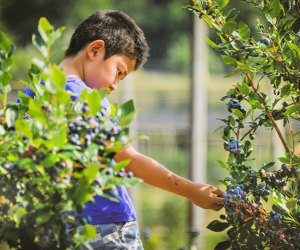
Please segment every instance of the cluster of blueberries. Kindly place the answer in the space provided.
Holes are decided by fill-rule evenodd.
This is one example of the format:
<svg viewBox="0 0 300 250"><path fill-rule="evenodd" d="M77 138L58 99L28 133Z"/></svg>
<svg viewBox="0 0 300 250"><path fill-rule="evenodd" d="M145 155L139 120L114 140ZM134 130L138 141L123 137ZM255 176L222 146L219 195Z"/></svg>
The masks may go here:
<svg viewBox="0 0 300 250"><path fill-rule="evenodd" d="M74 145L82 147L83 149L88 147L92 142L98 146L98 156L102 156L104 155L111 159L113 158L114 154L108 155L105 152L105 142L109 141L113 141L117 135L119 131L119 127L117 126L111 121L110 129L105 128L101 128L100 124L104 124L105 115L108 111L104 108L100 108L102 109L94 116L88 114L89 108L87 104L84 104L82 110L85 115L79 116L72 121L69 125L69 129L70 133L69 142ZM133 172L126 172L124 168L118 171L114 170L111 162L100 162L107 165L109 167L103 169L103 173L108 176L113 176L121 178L127 177L128 178L133 178Z"/></svg>
<svg viewBox="0 0 300 250"><path fill-rule="evenodd" d="M133 177L133 173L130 171L126 172L125 169L126 168L123 168L119 171L114 171L112 167L109 167L105 169L105 174L109 176L113 175L120 178L127 177L127 178L131 178Z"/></svg>
<svg viewBox="0 0 300 250"><path fill-rule="evenodd" d="M229 142L225 141L224 144L224 149L227 151L236 155L241 153L242 149L242 143L238 140L236 140L232 137L230 137L229 140Z"/></svg>
<svg viewBox="0 0 300 250"><path fill-rule="evenodd" d="M101 144L104 140L108 140L111 135L111 131L104 131L107 133L104 133L101 129L100 125L103 121L105 112L105 109L103 109L97 113L95 117L89 114L87 117L83 116L79 116L71 122L70 122L68 127L71 135L69 139L69 142L75 145L86 147L90 145L93 141L97 144Z"/></svg>
<svg viewBox="0 0 300 250"><path fill-rule="evenodd" d="M275 208L270 212L268 214L262 205L261 198L267 199L271 193L271 189L278 189L283 187L289 178L295 177L297 180L299 177L299 170L293 166L289 167L285 164L282 164L280 170L270 173L262 168L259 172L262 182L257 183L257 177L247 185L248 184L238 184L234 187L227 187L226 192L223 196L226 215L223 214L219 217L224 220L226 219L230 224L236 224L239 220L242 224L252 221L253 227L251 227L249 233L259 233L259 238L262 239L262 243L267 242L281 246L277 249L285 249L289 248L294 249L300 249L300 232L298 232L296 228L289 227L289 222L285 220L285 215ZM232 249L241 249L240 246L247 244L246 240L239 243L237 239L231 239ZM253 194L253 201L248 198L247 192ZM297 204L300 205L300 197L297 197ZM273 249L276 245L269 246ZM265 249L262 245L260 249Z"/></svg>
<svg viewBox="0 0 300 250"><path fill-rule="evenodd" d="M269 213L269 218L267 219L263 229L261 229L260 237L264 238L273 242L275 248L275 244L281 247L277 249L299 249L300 247L300 232L295 229L291 227L286 223L282 214L273 210Z"/></svg>
<svg viewBox="0 0 300 250"><path fill-rule="evenodd" d="M289 228L284 221L284 217L279 211L272 210L268 215L262 205L262 203L252 202L248 200L247 194L244 190L244 184L237 184L236 188L227 188L227 193L223 195L226 215L222 214L219 217L224 220L226 219L229 223L236 224L237 220L240 220L242 224L251 220L256 229L252 228L249 228L249 233L259 232L259 236L262 240L266 239L271 242L274 242L282 247L277 249L286 249L288 246L292 249L298 249L300 242L300 232ZM270 194L270 190L266 187L264 183L260 183L255 187L258 193L263 196ZM237 239L232 239L232 249L241 249L239 244L247 244L247 238L242 242L238 243ZM259 249L263 249L262 245Z"/></svg>
<svg viewBox="0 0 300 250"><path fill-rule="evenodd" d="M299 172L297 168L295 167L291 167L289 168L286 164L282 164L280 169L278 171L274 172L268 172L264 169L263 168L259 170L259 173L262 179L263 180L267 183L266 184L273 188L278 189L280 189L287 185L286 179L289 178L294 177L298 178L299 176Z"/></svg>
<svg viewBox="0 0 300 250"><path fill-rule="evenodd" d="M255 199L256 204L261 205L262 205L261 198L261 197L265 197L271 194L271 192L268 186L264 186L266 185L262 182L258 184L255 189L253 193L253 195Z"/></svg>
<svg viewBox="0 0 300 250"><path fill-rule="evenodd" d="M238 95L235 99L235 95L231 95L233 96L230 100L227 105L227 110L231 113L232 113L232 109L236 109L241 111L241 112L245 114L246 112L245 106L241 105L240 101L243 99L243 95Z"/></svg>

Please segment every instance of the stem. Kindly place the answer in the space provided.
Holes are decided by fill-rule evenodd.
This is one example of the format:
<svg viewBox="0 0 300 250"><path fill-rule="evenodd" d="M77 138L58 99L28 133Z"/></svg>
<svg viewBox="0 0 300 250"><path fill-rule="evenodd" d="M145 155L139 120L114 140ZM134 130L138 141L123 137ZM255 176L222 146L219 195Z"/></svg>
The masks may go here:
<svg viewBox="0 0 300 250"><path fill-rule="evenodd" d="M290 121L289 120L288 118L288 123L290 132L292 137L292 153L294 156L295 145L295 141L293 129Z"/></svg>
<svg viewBox="0 0 300 250"><path fill-rule="evenodd" d="M3 107L1 108L5 111L6 110L7 98L7 93L5 89L4 92L2 104Z"/></svg>
<svg viewBox="0 0 300 250"><path fill-rule="evenodd" d="M265 107L266 113L268 117L276 131L282 143L283 144L286 151L290 156L291 154L291 153L287 143L282 134L278 126L273 117L271 112L268 111L266 102L265 102L264 98L260 92L258 92L256 87L255 87L253 82L251 78L249 73L246 73L246 76L254 92L257 94L261 101L264 107Z"/></svg>

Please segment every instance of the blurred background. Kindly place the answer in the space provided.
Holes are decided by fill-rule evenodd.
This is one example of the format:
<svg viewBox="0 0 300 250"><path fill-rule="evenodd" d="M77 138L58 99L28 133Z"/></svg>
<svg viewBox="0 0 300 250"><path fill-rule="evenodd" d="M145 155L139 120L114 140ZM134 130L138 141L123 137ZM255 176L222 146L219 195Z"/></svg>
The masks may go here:
<svg viewBox="0 0 300 250"><path fill-rule="evenodd" d="M138 111L138 115L132 127L132 137L139 135L147 135L150 140L140 140L135 143L139 151L154 158L173 171L181 176L190 177L191 126L192 72L197 73L197 69L192 70L194 36L209 36L212 40L217 39L210 33L197 34L193 33L194 25L193 14L181 7L192 3L186 0L129 0L125 1L107 0L0 0L0 29L8 34L16 46L15 62L13 70L15 95L23 86L20 79L28 80L27 73L31 58L37 55L31 44L31 35L36 32L37 24L40 17L45 16L55 27L66 26L66 30L57 51L57 63L61 60L75 26L83 19L98 9L118 9L124 11L136 20L137 24L143 29L150 47L150 57L144 68L134 73L119 86L119 91L113 94L109 98L111 102L122 102L134 98ZM193 234L190 222L189 203L185 199L157 189L146 184L142 184L130 191L135 201L145 250L187 249L189 238ZM222 129L218 129L223 125L219 119L228 115L225 102L220 101L228 89L236 83L238 79L223 77L231 70L224 66L216 53L211 49L203 48L204 65L207 69L202 94L205 98L200 101L200 106L193 108L196 113L198 108L206 129L204 138L195 138L203 145L205 156L200 161L205 162L205 181L224 189L218 181L226 176L227 172L220 167L217 160L226 161L227 153L223 150ZM197 248L205 250L213 249L216 243L225 238L224 233L214 233L206 229L207 224L214 219L218 219L221 212L213 212L200 209L203 220L197 229L200 233L202 244ZM260 168L264 162L269 162L272 157L270 143L272 134L264 131L258 137L255 143L254 154L257 160L249 165ZM241 12L242 21L255 28L258 14L236 0L231 4Z"/></svg>

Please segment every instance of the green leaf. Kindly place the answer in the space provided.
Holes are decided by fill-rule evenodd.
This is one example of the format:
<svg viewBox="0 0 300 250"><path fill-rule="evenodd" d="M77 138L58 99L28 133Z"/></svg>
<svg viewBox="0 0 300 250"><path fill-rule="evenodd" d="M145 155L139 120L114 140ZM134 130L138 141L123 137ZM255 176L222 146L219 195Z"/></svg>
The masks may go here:
<svg viewBox="0 0 300 250"><path fill-rule="evenodd" d="M44 125L48 124L47 123L47 117L45 113L42 109L43 108L39 107L38 103L36 102L32 99L29 100L29 106L28 104L29 109L29 113L32 118L36 118L39 121Z"/></svg>
<svg viewBox="0 0 300 250"><path fill-rule="evenodd" d="M290 164L290 159L286 157L278 157L278 159L281 163Z"/></svg>
<svg viewBox="0 0 300 250"><path fill-rule="evenodd" d="M114 171L118 172L119 171L123 168L127 167L128 165L128 164L132 161L128 159L127 160L123 160L118 162L117 164L113 166Z"/></svg>
<svg viewBox="0 0 300 250"><path fill-rule="evenodd" d="M45 167L49 167L52 166L60 160L60 157L58 155L54 154L51 154L47 156L46 157L41 163L41 165Z"/></svg>
<svg viewBox="0 0 300 250"><path fill-rule="evenodd" d="M47 42L48 42L49 38L49 34L53 31L53 27L48 21L46 18L43 17L39 19L38 25L38 29L39 33L44 41Z"/></svg>
<svg viewBox="0 0 300 250"><path fill-rule="evenodd" d="M94 116L98 113L101 107L102 93L104 93L96 90L94 90L89 93L88 92L85 88L81 93L80 98L81 96L81 99L87 102L90 109L90 113Z"/></svg>
<svg viewBox="0 0 300 250"><path fill-rule="evenodd" d="M98 164L94 163L90 163L84 170L84 174L87 178L88 182L91 183L95 180L96 177L98 172L99 172L99 168Z"/></svg>
<svg viewBox="0 0 300 250"><path fill-rule="evenodd" d="M49 54L47 47L43 44L43 42L40 37L38 37L35 35L33 35L32 38L32 42L34 46L41 54L44 58L48 58Z"/></svg>
<svg viewBox="0 0 300 250"><path fill-rule="evenodd" d="M84 237L88 238L86 239L91 239L96 238L96 231L95 227L91 226L93 225L86 224L84 227L82 232Z"/></svg>
<svg viewBox="0 0 300 250"><path fill-rule="evenodd" d="M0 135L4 135L6 131L2 125L0 125Z"/></svg>
<svg viewBox="0 0 300 250"><path fill-rule="evenodd" d="M206 36L205 40L207 44L211 47L215 49L218 49L219 48L218 45L208 38Z"/></svg>
<svg viewBox="0 0 300 250"><path fill-rule="evenodd" d="M214 250L224 250L228 249L231 245L230 240L226 240L226 241L219 242L215 247Z"/></svg>
<svg viewBox="0 0 300 250"><path fill-rule="evenodd" d="M295 104L297 105L292 105L288 107L286 111L285 110L284 115L288 115L287 116L292 114L296 112L299 112L300 110L300 104Z"/></svg>
<svg viewBox="0 0 300 250"><path fill-rule="evenodd" d="M5 113L5 117L6 121L8 127L10 127L14 126L15 120L17 119L18 115L18 110L14 108L10 107L9 109L8 107Z"/></svg>
<svg viewBox="0 0 300 250"><path fill-rule="evenodd" d="M237 109L231 109L232 113L236 115L236 116L240 118L244 118L245 114L244 116L244 113Z"/></svg>
<svg viewBox="0 0 300 250"><path fill-rule="evenodd" d="M235 118L234 120L233 116L228 116L228 120L231 126L234 127L235 125Z"/></svg>
<svg viewBox="0 0 300 250"><path fill-rule="evenodd" d="M272 18L276 18L279 14L281 10L282 8L283 10L283 7L280 2L279 0L271 0L271 1L269 5L268 7L267 5L265 9L264 7L264 12L265 14L269 14Z"/></svg>
<svg viewBox="0 0 300 250"><path fill-rule="evenodd" d="M275 162L270 162L262 167L265 169L268 169L275 165Z"/></svg>
<svg viewBox="0 0 300 250"><path fill-rule="evenodd" d="M278 191L277 190L273 190L272 195L272 199L275 205L276 205L282 209L286 212L289 213L289 209L287 207L285 203L286 201L285 202L285 197Z"/></svg>
<svg viewBox="0 0 300 250"><path fill-rule="evenodd" d="M2 71L9 71L13 62L14 62L14 58L12 57L11 57L7 59L2 63Z"/></svg>
<svg viewBox="0 0 300 250"><path fill-rule="evenodd" d="M210 230L216 232L220 232L224 230L230 226L230 224L226 222L221 222L217 220L212 221L207 227Z"/></svg>
<svg viewBox="0 0 300 250"><path fill-rule="evenodd" d="M14 205L16 206L11 209L15 210L14 212L14 216L13 216L15 221L17 225L18 226L22 217L28 212L25 210L26 209L17 205Z"/></svg>
<svg viewBox="0 0 300 250"><path fill-rule="evenodd" d="M111 102L110 104L110 114L113 119L116 119L117 117L117 112L119 107L118 103L112 104Z"/></svg>
<svg viewBox="0 0 300 250"><path fill-rule="evenodd" d="M249 92L249 90L250 92L249 87L246 83L242 82L242 83L237 84L237 86L240 92L246 95L248 95Z"/></svg>
<svg viewBox="0 0 300 250"><path fill-rule="evenodd" d="M235 65L237 64L237 60L235 58L225 55L221 55L221 58L224 63L228 65Z"/></svg>
<svg viewBox="0 0 300 250"><path fill-rule="evenodd" d="M36 225L40 225L50 220L52 216L49 212L44 212L40 214L35 218L35 222L38 224Z"/></svg>
<svg viewBox="0 0 300 250"><path fill-rule="evenodd" d="M4 53L9 53L12 45L11 44L10 40L8 38L5 33L4 33L0 31L0 48L4 50L6 52Z"/></svg>
<svg viewBox="0 0 300 250"><path fill-rule="evenodd" d="M30 128L29 122L25 120L22 118L18 119L17 119L15 123L16 130L20 132L25 136L31 140L33 136L32 135L31 126Z"/></svg>
<svg viewBox="0 0 300 250"><path fill-rule="evenodd" d="M139 178L133 177L131 178L129 178L119 179L117 183L115 184L119 186L124 186L128 187L135 186L143 182L143 180Z"/></svg>
<svg viewBox="0 0 300 250"><path fill-rule="evenodd" d="M227 34L231 34L234 30L236 27L236 22L234 21L228 21L224 24L223 29L223 31Z"/></svg>
<svg viewBox="0 0 300 250"><path fill-rule="evenodd" d="M2 87L9 85L12 79L13 78L11 73L9 72L4 71L4 73L3 71L0 75L0 86L4 86Z"/></svg>
<svg viewBox="0 0 300 250"><path fill-rule="evenodd" d="M284 85L281 89L280 94L281 97L289 96L291 91L291 85L289 84Z"/></svg>
<svg viewBox="0 0 300 250"><path fill-rule="evenodd" d="M135 108L133 100L129 100L120 107L118 111L118 121L120 126L126 126L130 124L136 115Z"/></svg>
<svg viewBox="0 0 300 250"><path fill-rule="evenodd" d="M59 149L64 146L67 141L67 136L66 127L62 126L60 126L60 127L53 131L51 131L49 141L50 139L52 143L51 150L54 146L55 147Z"/></svg>
<svg viewBox="0 0 300 250"><path fill-rule="evenodd" d="M63 71L63 70L60 69L58 65L54 64L51 68L50 66L50 77L51 83L55 88L56 91L61 91L65 89L66 77Z"/></svg>
<svg viewBox="0 0 300 250"><path fill-rule="evenodd" d="M218 160L219 165L223 168L229 171L230 173L231 170L229 166L227 164L220 160Z"/></svg>
<svg viewBox="0 0 300 250"><path fill-rule="evenodd" d="M244 70L239 68L234 70L233 71L226 75L225 74L225 78L233 76L240 73L244 72Z"/></svg>
<svg viewBox="0 0 300 250"><path fill-rule="evenodd" d="M238 28L238 32L241 38L244 39L249 39L250 37L250 30L249 26L242 22L239 22Z"/></svg>
<svg viewBox="0 0 300 250"><path fill-rule="evenodd" d="M219 9L221 9L225 7L229 2L231 0L216 0L216 2L219 7Z"/></svg>
<svg viewBox="0 0 300 250"><path fill-rule="evenodd" d="M293 197L289 199L286 203L287 208L292 212L295 210L296 210L297 204L297 199L294 197Z"/></svg>

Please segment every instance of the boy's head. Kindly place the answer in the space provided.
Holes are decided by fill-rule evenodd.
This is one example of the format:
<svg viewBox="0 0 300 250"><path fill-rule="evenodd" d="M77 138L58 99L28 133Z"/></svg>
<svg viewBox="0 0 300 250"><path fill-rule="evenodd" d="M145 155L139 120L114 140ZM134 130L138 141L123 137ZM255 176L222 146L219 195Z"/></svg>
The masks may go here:
<svg viewBox="0 0 300 250"><path fill-rule="evenodd" d="M110 11L97 11L79 24L72 36L69 46L65 54L66 57L74 56L86 46L92 42L98 40L103 40L105 44L105 59L106 59L114 55L123 55L136 60L136 63L134 69L137 69L142 66L147 60L149 49L143 32L129 16L120 11L108 10Z"/></svg>

